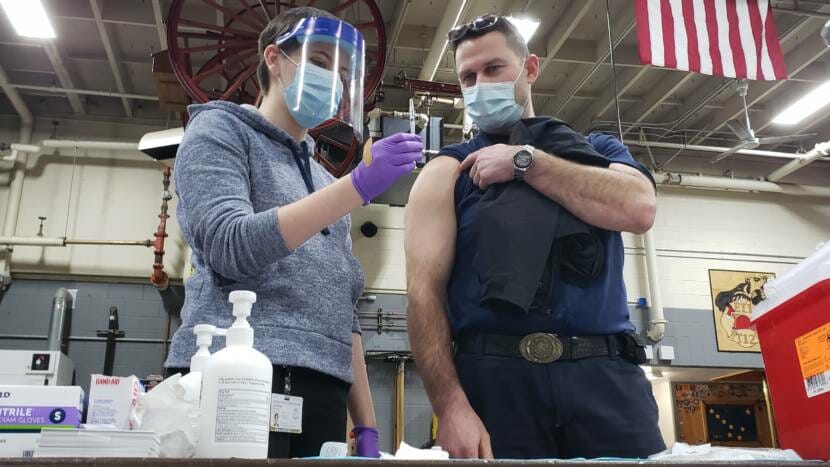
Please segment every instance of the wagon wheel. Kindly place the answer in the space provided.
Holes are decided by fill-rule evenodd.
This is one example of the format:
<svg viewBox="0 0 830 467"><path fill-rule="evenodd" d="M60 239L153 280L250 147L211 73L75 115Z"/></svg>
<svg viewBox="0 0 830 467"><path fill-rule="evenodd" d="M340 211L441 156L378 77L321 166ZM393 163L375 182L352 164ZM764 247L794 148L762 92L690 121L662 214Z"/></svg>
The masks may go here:
<svg viewBox="0 0 830 467"><path fill-rule="evenodd" d="M353 25L362 32L366 44L366 73L364 87L364 101L370 103L381 82L386 52L385 26L379 9L373 0L173 0L167 19L167 39L172 67L179 81L195 102L205 102L218 99L253 104L259 97L259 87L256 77L258 59L258 36L269 20L285 9L295 6L313 6L330 12ZM316 127L312 134L316 139L327 134L327 139L322 140L315 155L336 177L344 174L357 154L358 141L347 141L336 128L343 125L334 120L329 120ZM342 160L339 156L344 146L355 149ZM323 148L332 148L336 150L320 152ZM335 152L337 157L328 159Z"/></svg>
<svg viewBox="0 0 830 467"><path fill-rule="evenodd" d="M363 33L366 44L366 73L363 99L368 100L380 85L386 53L385 27L381 14L374 0L228 0L173 0L167 19L167 39L172 67L180 82L197 103L220 99L243 103L253 103L259 91L255 73L258 58L257 43L259 34L270 19L283 10L295 6L314 6L330 12L353 25ZM322 125L332 125L330 121Z"/></svg>

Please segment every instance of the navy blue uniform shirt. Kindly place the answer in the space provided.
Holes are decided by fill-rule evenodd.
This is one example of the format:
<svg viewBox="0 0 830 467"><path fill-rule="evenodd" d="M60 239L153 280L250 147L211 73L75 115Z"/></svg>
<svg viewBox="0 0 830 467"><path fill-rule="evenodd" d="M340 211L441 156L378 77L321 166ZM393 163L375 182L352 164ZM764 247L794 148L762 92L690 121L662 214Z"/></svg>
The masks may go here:
<svg viewBox="0 0 830 467"><path fill-rule="evenodd" d="M453 336L480 332L513 335L521 335L537 332L552 332L565 336L597 335L633 331L634 327L629 318L625 285L623 279L624 251L620 232L601 230L600 234L606 246L606 262L598 278L585 288L559 281L554 291L550 308L524 315L492 311L479 305L481 290L478 274L478 236L475 228L479 201L484 192L474 185L468 171L460 173L455 186L455 209L457 221L457 237L454 263L448 285L448 300L449 322ZM609 163L621 163L637 169L651 179L650 171L634 160L627 148L616 137L593 133L587 138L594 148L609 159ZM507 137L481 133L468 142L450 145L441 149L440 154L454 157L460 161L479 149L492 145L507 142Z"/></svg>

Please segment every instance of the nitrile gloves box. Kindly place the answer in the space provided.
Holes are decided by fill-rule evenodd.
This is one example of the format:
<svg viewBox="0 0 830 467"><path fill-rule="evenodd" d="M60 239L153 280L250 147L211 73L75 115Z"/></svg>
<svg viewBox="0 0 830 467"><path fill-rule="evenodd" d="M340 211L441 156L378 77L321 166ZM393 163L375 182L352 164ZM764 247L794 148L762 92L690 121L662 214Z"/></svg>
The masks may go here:
<svg viewBox="0 0 830 467"><path fill-rule="evenodd" d="M38 445L40 433L12 433L0 432L0 459L5 458L32 458Z"/></svg>
<svg viewBox="0 0 830 467"><path fill-rule="evenodd" d="M91 378L89 404L87 418L87 423L97 425L112 425L120 429L130 429L129 418L130 412L137 402L139 395L144 391L137 376L121 377L92 374Z"/></svg>
<svg viewBox="0 0 830 467"><path fill-rule="evenodd" d="M69 386L35 386L13 385L0 385L0 431L14 431L18 432L27 431L39 432L42 427L54 427L77 428L82 418L84 392L81 387Z"/></svg>

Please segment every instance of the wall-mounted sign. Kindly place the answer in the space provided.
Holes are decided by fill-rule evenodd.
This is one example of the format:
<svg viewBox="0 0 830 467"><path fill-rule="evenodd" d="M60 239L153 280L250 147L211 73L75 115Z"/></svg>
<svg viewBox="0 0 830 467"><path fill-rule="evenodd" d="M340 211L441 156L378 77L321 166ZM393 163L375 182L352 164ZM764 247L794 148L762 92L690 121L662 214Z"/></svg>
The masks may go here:
<svg viewBox="0 0 830 467"><path fill-rule="evenodd" d="M774 273L720 270L709 270L714 322L717 338L718 351L728 352L760 352L760 348L757 334L751 324L752 308L765 298L764 286L767 282L775 277Z"/></svg>

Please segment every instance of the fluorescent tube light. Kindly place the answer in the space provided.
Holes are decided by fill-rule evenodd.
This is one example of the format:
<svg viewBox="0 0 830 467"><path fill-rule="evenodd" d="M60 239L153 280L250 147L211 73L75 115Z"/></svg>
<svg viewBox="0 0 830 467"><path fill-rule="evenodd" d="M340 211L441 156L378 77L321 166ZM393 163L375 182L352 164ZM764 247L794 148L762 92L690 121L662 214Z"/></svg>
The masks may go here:
<svg viewBox="0 0 830 467"><path fill-rule="evenodd" d="M535 33L541 21L528 18L518 18L510 16L508 20L515 25L518 30L524 39L527 44L530 40Z"/></svg>
<svg viewBox="0 0 830 467"><path fill-rule="evenodd" d="M810 116L828 104L830 104L830 81L827 81L792 104L774 118L772 122L776 124L787 125L795 124Z"/></svg>
<svg viewBox="0 0 830 467"><path fill-rule="evenodd" d="M18 35L27 37L42 38L55 38L56 35L43 6L40 0L0 0L0 4L8 17Z"/></svg>

